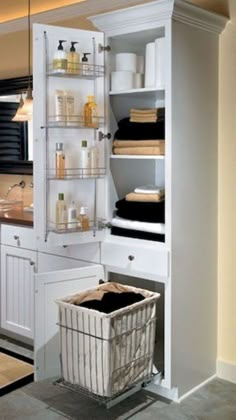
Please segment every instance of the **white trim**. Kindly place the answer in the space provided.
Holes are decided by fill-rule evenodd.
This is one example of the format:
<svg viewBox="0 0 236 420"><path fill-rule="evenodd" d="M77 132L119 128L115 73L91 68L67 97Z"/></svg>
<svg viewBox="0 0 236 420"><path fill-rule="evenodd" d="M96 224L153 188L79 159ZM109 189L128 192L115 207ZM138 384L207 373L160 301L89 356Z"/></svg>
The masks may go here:
<svg viewBox="0 0 236 420"><path fill-rule="evenodd" d="M145 389L146 390L156 394L167 399L171 400L175 402L178 402L178 388L172 388L170 389L164 386L163 385L164 380L163 382L162 380L160 385L155 385L155 383L152 383L146 386Z"/></svg>
<svg viewBox="0 0 236 420"><path fill-rule="evenodd" d="M61 7L47 11L31 15L31 24L36 23L49 24L62 21L73 18L87 15L93 13L97 13L105 11L111 8L111 0L90 0L88 2L84 1L72 5ZM7 21L0 24L0 36L8 33L12 33L23 30L26 30L28 25L27 17L23 17L12 20ZM127 7L127 0L112 0L112 8L122 8ZM129 4L134 4L143 0L129 0Z"/></svg>
<svg viewBox="0 0 236 420"><path fill-rule="evenodd" d="M229 363L219 359L217 361L217 376L222 379L229 381L233 383L236 383L236 364Z"/></svg>
<svg viewBox="0 0 236 420"><path fill-rule="evenodd" d="M99 29L105 32L110 36L117 33L123 29L131 31L138 26L148 24L150 28L153 26L157 27L160 23L163 25L165 21L172 18L186 24L215 33L221 33L225 26L227 21L226 17L217 14L206 10L182 0L159 0L127 8L124 15L123 10L118 10L89 17L93 24Z"/></svg>
<svg viewBox="0 0 236 420"><path fill-rule="evenodd" d="M216 378L216 374L213 375L204 381L200 383L200 384L193 388L191 390L184 394L179 398L175 401L179 403L183 401L183 400L191 395L201 388L209 383Z"/></svg>

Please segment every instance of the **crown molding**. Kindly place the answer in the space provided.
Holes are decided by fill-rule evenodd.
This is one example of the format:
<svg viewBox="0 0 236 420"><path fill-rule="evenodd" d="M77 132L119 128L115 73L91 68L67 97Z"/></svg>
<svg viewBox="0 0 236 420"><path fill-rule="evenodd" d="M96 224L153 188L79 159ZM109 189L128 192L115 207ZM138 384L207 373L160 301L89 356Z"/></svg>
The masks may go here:
<svg viewBox="0 0 236 420"><path fill-rule="evenodd" d="M109 35L115 34L124 29L137 27L137 25L148 25L152 24L157 26L158 23L165 23L166 19L171 19L215 33L221 33L225 26L228 19L225 17L198 7L184 0L160 0L134 6L126 9L124 14L122 10L118 10L89 17L92 22L98 29L103 31Z"/></svg>
<svg viewBox="0 0 236 420"><path fill-rule="evenodd" d="M30 18L31 24L35 23L46 24L50 24L78 17L85 16L89 15L93 13L99 13L103 12L112 8L123 8L127 7L127 3L130 5L142 3L142 0L123 0L112 0L112 2L109 0L89 0L84 2L79 3L50 10L42 13L32 14ZM6 34L24 30L28 29L28 16L16 19L1 23L0 26L0 36Z"/></svg>
<svg viewBox="0 0 236 420"><path fill-rule="evenodd" d="M207 31L220 34L223 30L228 20L225 16L220 15L201 8L186 1L182 0L175 0L174 4L173 15L173 19L190 25L202 29L207 30Z"/></svg>

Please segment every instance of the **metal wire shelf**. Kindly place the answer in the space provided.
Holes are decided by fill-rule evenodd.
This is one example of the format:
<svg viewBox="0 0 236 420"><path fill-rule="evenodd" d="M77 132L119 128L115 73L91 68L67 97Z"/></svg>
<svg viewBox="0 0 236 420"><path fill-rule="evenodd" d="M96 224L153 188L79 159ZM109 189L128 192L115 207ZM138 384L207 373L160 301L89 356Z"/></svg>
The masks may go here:
<svg viewBox="0 0 236 420"><path fill-rule="evenodd" d="M90 124L85 124L84 117L83 115L51 115L50 117L49 115L45 126L40 127L43 128L72 128L97 129L100 127L104 126L105 120L104 116L97 116L95 120Z"/></svg>
<svg viewBox="0 0 236 420"><path fill-rule="evenodd" d="M48 65L47 74L47 76L52 77L73 78L82 79L93 80L99 77L103 77L105 72L104 70L104 66L100 65L87 64L79 63L73 63L67 62L67 66L64 67L66 68L54 68L53 62Z"/></svg>
<svg viewBox="0 0 236 420"><path fill-rule="evenodd" d="M66 223L61 223L49 222L48 226L48 230L49 232L53 232L58 234L73 233L83 233L91 231L94 232L102 230L106 227L106 224L104 219L89 220L89 229L86 230L82 229L79 219L78 218L78 222Z"/></svg>
<svg viewBox="0 0 236 420"><path fill-rule="evenodd" d="M54 181L62 180L89 179L99 179L103 178L106 174L106 168L102 167L97 167L99 168L69 168L56 170L55 168L48 168L47 171L47 179L50 180L56 180Z"/></svg>

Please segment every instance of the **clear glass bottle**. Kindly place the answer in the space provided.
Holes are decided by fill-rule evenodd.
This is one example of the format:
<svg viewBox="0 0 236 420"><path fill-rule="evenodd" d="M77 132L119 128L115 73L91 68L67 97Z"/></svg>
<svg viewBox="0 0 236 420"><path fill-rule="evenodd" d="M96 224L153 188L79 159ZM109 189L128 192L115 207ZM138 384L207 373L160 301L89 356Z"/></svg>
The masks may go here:
<svg viewBox="0 0 236 420"><path fill-rule="evenodd" d="M84 106L84 122L85 126L89 127L98 128L98 122L97 105L94 100L94 96L93 95L89 95L88 97L88 101Z"/></svg>
<svg viewBox="0 0 236 420"><path fill-rule="evenodd" d="M57 179L64 179L65 177L65 154L63 148L63 143L56 143L55 162L55 175Z"/></svg>
<svg viewBox="0 0 236 420"><path fill-rule="evenodd" d="M80 210L80 214L79 218L81 226L81 230L86 231L90 230L89 229L89 217L86 215L86 211L87 207L81 207Z"/></svg>

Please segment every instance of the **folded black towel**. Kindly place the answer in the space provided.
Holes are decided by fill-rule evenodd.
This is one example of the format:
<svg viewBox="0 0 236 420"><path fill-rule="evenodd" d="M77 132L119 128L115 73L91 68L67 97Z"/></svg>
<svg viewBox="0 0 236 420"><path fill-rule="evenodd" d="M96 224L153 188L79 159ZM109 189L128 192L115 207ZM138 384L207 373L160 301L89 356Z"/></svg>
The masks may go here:
<svg viewBox="0 0 236 420"><path fill-rule="evenodd" d="M118 140L134 140L157 139L165 139L165 123L164 119L160 119L155 123L144 123L130 122L129 118L124 118L118 122L118 129L115 134L114 138Z"/></svg>
<svg viewBox="0 0 236 420"><path fill-rule="evenodd" d="M123 199L116 202L117 213L116 211L117 216L121 217L125 219L133 220L152 223L165 223L165 201L157 202L133 202Z"/></svg>
<svg viewBox="0 0 236 420"><path fill-rule="evenodd" d="M111 229L111 234L117 236L127 237L140 239L156 241L161 242L165 242L165 235L152 233L139 231L135 230L119 228L120 227L114 227L114 225Z"/></svg>

